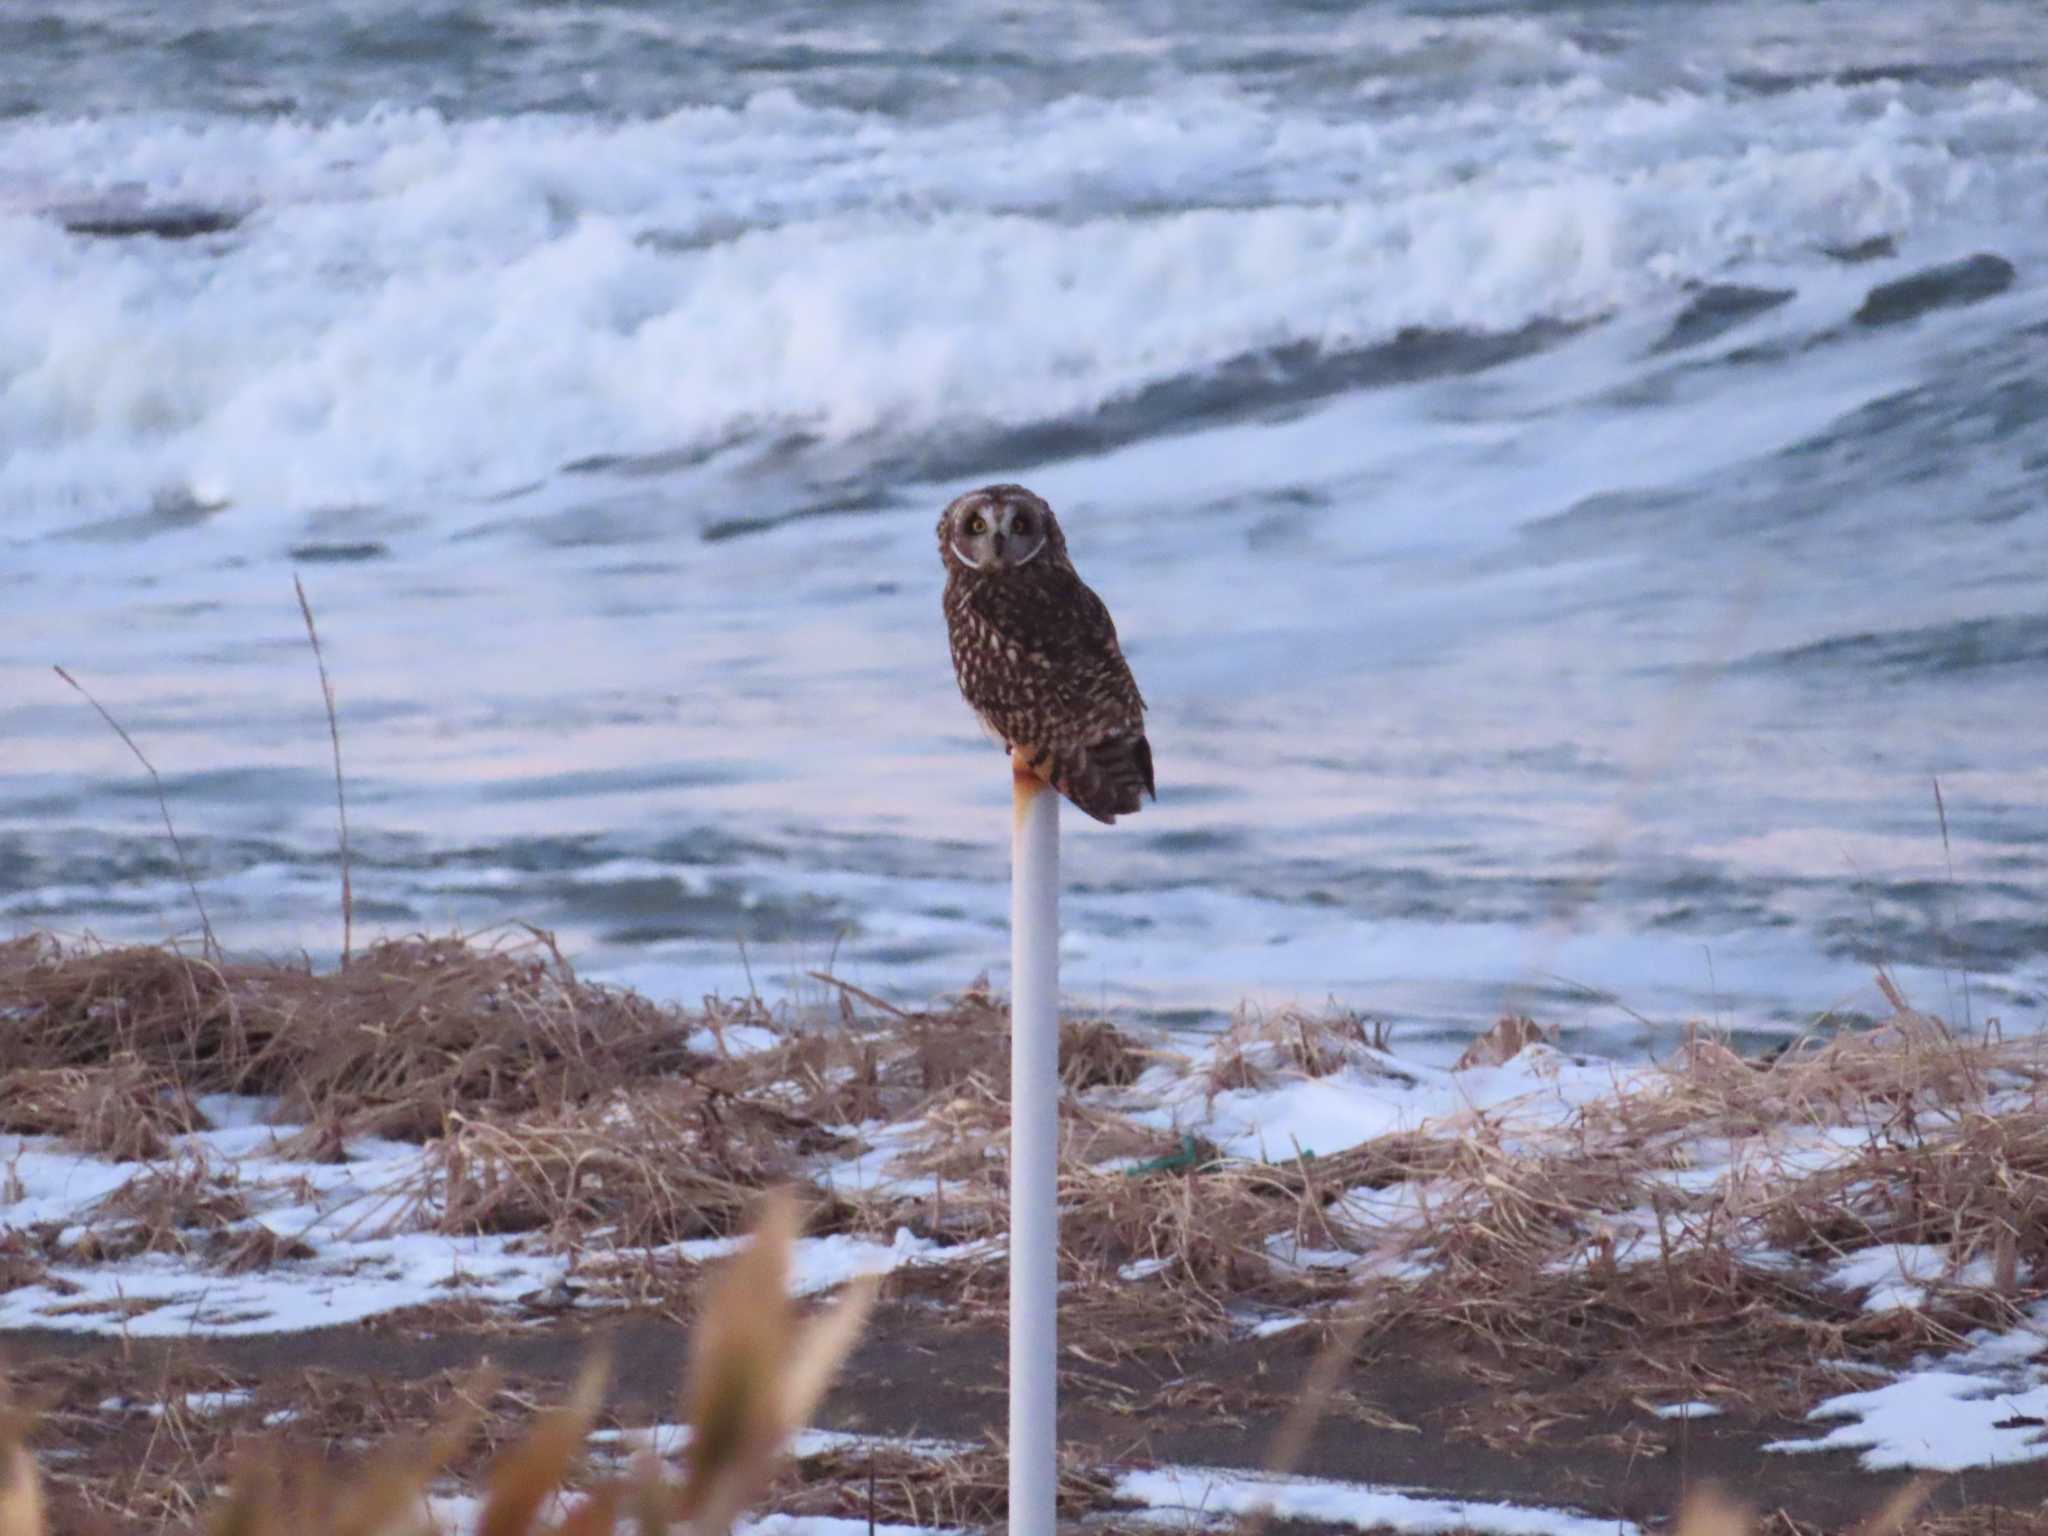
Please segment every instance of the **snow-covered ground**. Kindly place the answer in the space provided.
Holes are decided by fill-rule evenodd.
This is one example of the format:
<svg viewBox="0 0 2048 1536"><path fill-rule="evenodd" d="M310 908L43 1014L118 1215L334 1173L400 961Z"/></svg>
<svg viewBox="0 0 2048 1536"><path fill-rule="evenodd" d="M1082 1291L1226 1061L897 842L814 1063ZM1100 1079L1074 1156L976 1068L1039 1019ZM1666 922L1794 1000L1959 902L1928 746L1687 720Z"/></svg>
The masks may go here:
<svg viewBox="0 0 2048 1536"><path fill-rule="evenodd" d="M144 1251L120 1258L58 1258L40 1281L0 1292L0 1325L156 1337L279 1333L347 1324L403 1309L458 1299L503 1305L510 1315L553 1312L567 1296L573 1259L532 1234L450 1234L437 1226L431 1153L422 1147L362 1137L346 1143L343 1162L305 1162L278 1150L300 1127L244 1124L177 1137L171 1167L203 1188L238 1196L248 1215L190 1240L183 1251ZM118 1251L138 1225L120 1211L120 1191L161 1177L164 1164L126 1163L81 1156L46 1137L0 1138L9 1199L0 1205L0 1228L51 1228L59 1254L86 1254L103 1242ZM936 1245L901 1230L887 1244L839 1234L801 1240L791 1286L801 1296L828 1290L859 1274L880 1273L931 1257ZM226 1274L204 1250L266 1233L308 1256ZM705 1262L731 1253L737 1241L713 1238L635 1250ZM209 1107L237 1119L262 1112L262 1104L213 1101Z"/></svg>
<svg viewBox="0 0 2048 1536"><path fill-rule="evenodd" d="M1253 1021L1178 1052L1162 1047L1133 1085L1089 1092L1086 1106L1162 1137L1209 1144L1237 1162L1343 1169L1339 1156L1393 1134L1506 1160L1495 1167L1565 1165L1622 1128L1647 1169L1637 1206L1581 1212L1547 1262L1552 1269L1638 1264L1717 1235L1752 1264L1796 1269L1880 1313L1997 1292L2016 1298L2007 1328L1984 1329L1904 1370L1873 1370L1870 1386L1815 1406L1815 1434L1778 1441L1777 1452L1855 1448L1867 1466L1950 1469L2048 1457L2040 1421L2048 1416L2048 1315L2025 1264L1937 1243L1876 1242L1821 1259L1770 1244L1767 1201L1790 1181L1836 1178L1845 1200L1860 1198L1868 1157L1898 1136L1893 1098L1848 1093L1832 1104L1803 1101L1757 1123L1679 1102L1719 1060L1709 1044L1696 1071L1575 1057L1535 1039L1499 1062L1482 1050L1463 1066L1416 1060L1317 1024ZM566 1242L545 1232L448 1232L427 1146L367 1138L347 1140L340 1161L304 1161L274 1101L213 1096L198 1103L209 1128L174 1137L154 1164L87 1156L45 1136L0 1137L0 1226L47 1257L41 1274L0 1293L0 1325L151 1337L273 1333L325 1327L456 1299L497 1309L506 1324L605 1305L605 1291L582 1283L607 1266L650 1256L702 1265L733 1251L734 1239L702 1239L649 1249L608 1246L603 1230ZM1489 1178L1448 1165L1440 1172L1341 1188L1327 1206L1323 1238L1290 1227L1263 1240L1274 1269L1354 1275L1362 1286L1427 1281ZM1168 1496L1164 1472L1129 1484L1171 1506L1237 1510L1269 1495L1280 1513L1346 1507L1416 1530L1437 1519L1506 1532L1537 1528L1403 1497L1188 1472L1207 1492ZM854 1275L1000 1255L999 1238L963 1245L921 1233L909 1204L902 1224L884 1236L824 1235L799 1241L792 1288L822 1293ZM924 1193L895 1166L931 1127L917 1120L857 1126L854 1150L820 1158L820 1181L879 1200ZM1974 1124L2038 1103L2037 1079L1985 1057ZM1903 1029L1857 1044L1863 1072L1927 1044ZM1965 1125L1958 1108L1929 1101L1911 1134L1935 1138ZM1164 1285L1171 1255L1127 1263L1123 1283ZM1302 1318L1246 1312L1245 1328L1268 1335ZM1726 1404L1674 1401L1658 1416L1708 1417ZM1762 1077L1734 1062L1736 1089Z"/></svg>

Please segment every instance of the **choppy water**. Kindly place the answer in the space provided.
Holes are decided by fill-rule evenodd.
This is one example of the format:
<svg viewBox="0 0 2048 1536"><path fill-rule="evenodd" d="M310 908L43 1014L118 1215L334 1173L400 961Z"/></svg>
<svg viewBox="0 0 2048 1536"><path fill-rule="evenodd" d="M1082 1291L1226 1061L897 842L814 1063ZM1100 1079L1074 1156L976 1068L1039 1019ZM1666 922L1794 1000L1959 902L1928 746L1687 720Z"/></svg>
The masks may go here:
<svg viewBox="0 0 2048 1536"><path fill-rule="evenodd" d="M237 947L331 952L339 936L327 741L290 577L306 577L343 707L361 920L392 929L526 918L556 928L589 968L678 996L745 984L739 941L764 992L814 964L908 998L1002 971L1007 778L952 691L937 604L935 509L967 484L1018 477L1055 501L1082 571L1113 606L1154 713L1160 804L1112 831L1069 817L1066 983L1076 998L1178 1013L1332 994L1428 1028L1486 1017L1504 1001L1654 1049L1688 1012L1770 1030L1868 1002L1878 960L1938 1010L2034 1023L2048 994L2048 370L2048 31L2033 4L1040 5L264 4L209 18L136 0L24 0L0 29L0 925L152 937L193 924L146 780L49 663L76 671L154 756L216 924Z"/></svg>

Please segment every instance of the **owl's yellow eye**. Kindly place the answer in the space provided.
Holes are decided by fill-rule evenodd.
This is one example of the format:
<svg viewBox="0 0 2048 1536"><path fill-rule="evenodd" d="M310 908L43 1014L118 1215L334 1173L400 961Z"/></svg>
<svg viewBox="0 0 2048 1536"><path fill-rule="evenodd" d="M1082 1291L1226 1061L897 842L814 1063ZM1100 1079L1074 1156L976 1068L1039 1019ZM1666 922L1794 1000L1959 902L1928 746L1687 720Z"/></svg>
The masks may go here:
<svg viewBox="0 0 2048 1536"><path fill-rule="evenodd" d="M981 515L976 515L967 522L967 531L972 535L978 536L986 532L987 526L986 520Z"/></svg>
<svg viewBox="0 0 2048 1536"><path fill-rule="evenodd" d="M1030 520L1027 515L1019 514L1014 518L1012 526L1015 533L1020 534L1027 534L1030 530Z"/></svg>

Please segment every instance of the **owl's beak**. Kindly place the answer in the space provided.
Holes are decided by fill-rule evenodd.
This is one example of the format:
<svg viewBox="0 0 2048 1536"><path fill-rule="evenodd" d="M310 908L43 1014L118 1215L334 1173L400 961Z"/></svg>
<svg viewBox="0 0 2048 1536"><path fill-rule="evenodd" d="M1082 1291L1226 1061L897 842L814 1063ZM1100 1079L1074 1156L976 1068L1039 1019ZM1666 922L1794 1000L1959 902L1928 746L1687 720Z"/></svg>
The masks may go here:
<svg viewBox="0 0 2048 1536"><path fill-rule="evenodd" d="M1006 535L1001 532L997 532L992 535L992 544L994 556L1000 561L1004 554Z"/></svg>

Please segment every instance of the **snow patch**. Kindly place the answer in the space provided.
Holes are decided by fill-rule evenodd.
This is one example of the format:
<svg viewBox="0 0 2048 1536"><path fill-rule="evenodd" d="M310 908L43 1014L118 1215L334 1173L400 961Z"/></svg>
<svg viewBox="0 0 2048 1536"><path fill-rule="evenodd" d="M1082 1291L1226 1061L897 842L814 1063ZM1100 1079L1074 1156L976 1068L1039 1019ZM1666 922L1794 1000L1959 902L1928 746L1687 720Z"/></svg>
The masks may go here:
<svg viewBox="0 0 2048 1536"><path fill-rule="evenodd" d="M1925 1363L1883 1386L1831 1398L1814 1409L1810 1418L1851 1420L1816 1439L1772 1441L1766 1449L1789 1452L1860 1450L1862 1464L1873 1471L1909 1468L1943 1471L2048 1459L2048 1362L2043 1330L2048 1327L2048 1307L2036 1308L2030 1325L2005 1333L1978 1332L1966 1350Z"/></svg>
<svg viewBox="0 0 2048 1536"><path fill-rule="evenodd" d="M1712 1402L1696 1400L1660 1406L1652 1410L1656 1418L1667 1420L1694 1420L1721 1416L1724 1412L1723 1408Z"/></svg>
<svg viewBox="0 0 2048 1536"><path fill-rule="evenodd" d="M1199 1528L1222 1523L1225 1518L1265 1511L1275 1518L1410 1533L1473 1530L1499 1536L1636 1536L1636 1525L1548 1508L1438 1498L1385 1487L1301 1478L1283 1478L1216 1468L1170 1466L1122 1474L1116 1482L1116 1496L1147 1506L1151 1518Z"/></svg>

